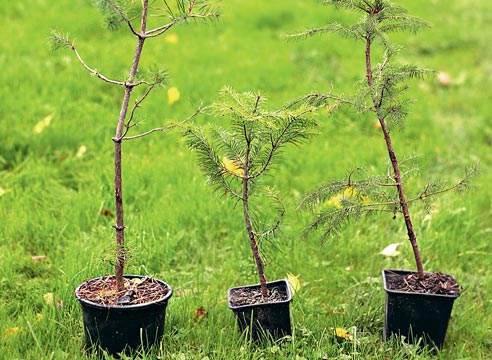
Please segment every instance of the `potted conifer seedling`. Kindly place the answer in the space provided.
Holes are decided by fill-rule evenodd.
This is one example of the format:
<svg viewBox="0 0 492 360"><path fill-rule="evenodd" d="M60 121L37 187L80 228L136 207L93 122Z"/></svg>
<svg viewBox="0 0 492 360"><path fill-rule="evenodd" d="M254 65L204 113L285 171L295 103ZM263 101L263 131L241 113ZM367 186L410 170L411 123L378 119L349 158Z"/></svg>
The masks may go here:
<svg viewBox="0 0 492 360"><path fill-rule="evenodd" d="M238 93L226 86L221 93L220 100L212 106L216 114L227 117L230 122L229 126L224 127L214 124L199 126L188 125L185 134L185 139L189 148L196 153L200 167L212 185L238 203L237 209L241 212L248 240L256 266L259 285L232 287L228 292L228 304L237 317L241 332L249 329L251 338L256 341L266 336L274 339L291 334L289 304L291 300L291 293L286 280L267 282L260 248L263 240L275 236L285 211L278 194L264 182L266 176L286 144L298 144L312 136L316 124L313 115L318 97L313 95L291 103L277 110L264 109L264 97L254 93ZM266 210L273 207L273 213Z"/></svg>
<svg viewBox="0 0 492 360"><path fill-rule="evenodd" d="M123 214L122 161L122 146L124 142L142 137L157 131L166 131L166 127L151 129L141 134L130 134L130 130L136 126L134 114L150 93L165 83L165 71L157 70L147 79L138 71L143 48L146 40L161 36L178 23L199 19L215 17L207 2L198 0L177 0L173 5L164 0L158 7L147 0L136 1L116 0L96 0L95 4L106 18L108 28L113 29L124 23L136 40L136 45L128 76L125 80L116 80L110 79L88 65L80 55L73 41L56 31L52 32L52 49L68 48L72 50L80 63L91 75L100 79L109 84L123 88L122 103L116 123L116 132L112 140L114 144L114 183L116 218L115 231L116 231L115 274L84 281L75 291L75 295L82 307L86 348L97 350L101 348L110 354L117 355L121 352L131 352L140 347L146 349L161 339L163 334L167 302L172 294L172 288L163 281L148 276L125 275L125 262L127 258L127 250L125 244L125 224ZM139 96L131 106L130 101L135 91ZM155 19L168 19L156 24Z"/></svg>
<svg viewBox="0 0 492 360"><path fill-rule="evenodd" d="M366 178L358 181L354 172L346 179L326 185L305 198L301 204L320 208L319 204L336 204L322 210L307 231L322 228L325 235L338 228L342 221L366 213L389 212L395 217L400 213L404 222L417 267L417 271L395 270L383 270L384 288L386 292L384 330L384 338L388 339L393 335L402 335L410 341L424 339L440 347L443 343L454 300L460 295L460 287L453 276L436 272L424 272L422 260L408 205L415 201L428 202L433 196L448 190L464 188L473 172L473 168L459 183L448 186L444 184L429 184L414 196L409 197L403 183L404 173L401 169L403 164L396 155L390 130L391 126L401 123L407 115L408 100L400 96L406 89L405 81L414 78L420 78L429 72L412 65L398 65L395 60L400 49L389 41L388 33L406 31L414 32L429 25L420 19L410 16L404 8L385 0L326 0L322 3L331 4L338 8L347 8L362 15L360 21L350 26L334 22L320 28L311 29L291 36L300 37L326 33L336 33L344 37L354 39L362 43L361 56L365 61L365 76L359 91L351 98L336 98L340 103L350 105L362 113L371 115L371 119L377 119L390 161L390 169L387 176ZM383 51L376 52L381 59L377 65L373 64L374 53L373 48L377 43Z"/></svg>

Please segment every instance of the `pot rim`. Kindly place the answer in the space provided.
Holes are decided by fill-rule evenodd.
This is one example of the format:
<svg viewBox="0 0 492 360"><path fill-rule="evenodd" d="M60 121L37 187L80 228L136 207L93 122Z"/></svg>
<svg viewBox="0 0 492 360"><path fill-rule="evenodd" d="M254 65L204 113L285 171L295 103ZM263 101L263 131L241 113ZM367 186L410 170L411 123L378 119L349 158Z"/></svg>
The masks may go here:
<svg viewBox="0 0 492 360"><path fill-rule="evenodd" d="M458 298L461 294L461 292L457 294L441 294L423 293L408 291L409 292L404 291L394 290L388 288L386 281L386 274L391 273L403 274L401 273L410 274L414 274L418 272L413 270L395 269L383 269L381 273L383 280L383 286L384 290L388 293L394 294L398 294L412 296L423 296L427 297L446 298L450 298L454 299ZM432 274L435 272L425 272L425 274ZM445 274L445 275L453 276L449 274Z"/></svg>
<svg viewBox="0 0 492 360"><path fill-rule="evenodd" d="M267 281L267 285L278 284L282 283L285 284L286 291L287 295L287 299L286 300L271 302L267 302L255 304L248 304L236 306L230 304L230 295L231 291L236 289L251 288L257 288L261 287L261 284L256 284L246 285L229 288L227 294L228 300L228 304L229 308L234 310L247 308L254 307L265 307L274 305L287 304L292 301L292 295L288 281L285 279L280 279L268 282Z"/></svg>
<svg viewBox="0 0 492 360"><path fill-rule="evenodd" d="M114 277L114 275L104 276L92 278L88 279L84 281L75 289L74 294L77 300L84 305L100 309L140 309L167 301L172 295L173 289L170 285L163 281L157 278L143 275L138 275L128 274L123 276L126 278L143 278L148 277L153 279L164 285L169 288L169 292L164 296L156 300L150 302L138 304L126 305L107 305L96 303L79 296L78 291L82 285L88 281L101 279L110 277Z"/></svg>

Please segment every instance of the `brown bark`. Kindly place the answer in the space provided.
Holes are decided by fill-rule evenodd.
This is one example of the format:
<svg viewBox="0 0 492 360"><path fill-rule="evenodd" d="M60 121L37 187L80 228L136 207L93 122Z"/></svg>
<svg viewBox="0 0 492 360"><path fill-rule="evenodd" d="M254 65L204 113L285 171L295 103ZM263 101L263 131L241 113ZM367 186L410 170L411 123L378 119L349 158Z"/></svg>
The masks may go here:
<svg viewBox="0 0 492 360"><path fill-rule="evenodd" d="M116 233L116 244L117 242L115 273L117 287L120 292L124 287L123 277L126 257L124 235L125 226L124 223L123 198L122 183L122 139L125 120L127 113L132 90L134 86L133 82L137 73L141 55L144 44L147 19L148 5L148 0L144 0L143 5L141 19L141 27L135 52L128 79L124 87L124 93L120 112L116 129L116 133L113 139L115 147L115 181L114 179L115 191L116 223L115 227Z"/></svg>
<svg viewBox="0 0 492 360"><path fill-rule="evenodd" d="M394 178L399 198L401 211L404 217L408 238L411 244L417 268L419 278L424 278L424 271L417 239L413 227L409 210L408 202L406 199L403 186L401 180L401 175L398 160L394 150L389 130L385 121L384 117L381 113L381 105L382 101L378 101L377 97L373 90L371 90L372 103L383 133L390 161L392 165ZM373 77L371 61L371 38L367 34L366 39L365 59L366 57L366 74L368 86L372 89L373 83Z"/></svg>
<svg viewBox="0 0 492 360"><path fill-rule="evenodd" d="M257 238L252 225L249 212L249 166L250 146L250 142L246 128L243 129L246 140L246 149L242 180L243 184L242 194L243 210L247 233L250 241L250 245L257 269L257 273L259 277L261 288L261 293L264 298L268 297L268 292L264 270L263 262L261 258L257 242Z"/></svg>

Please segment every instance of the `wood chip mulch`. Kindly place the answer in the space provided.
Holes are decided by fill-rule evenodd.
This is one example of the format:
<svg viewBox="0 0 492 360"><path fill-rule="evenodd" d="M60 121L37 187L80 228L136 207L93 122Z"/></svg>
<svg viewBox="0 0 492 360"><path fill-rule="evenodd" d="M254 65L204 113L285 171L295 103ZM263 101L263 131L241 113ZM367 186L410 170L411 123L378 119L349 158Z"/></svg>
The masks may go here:
<svg viewBox="0 0 492 360"><path fill-rule="evenodd" d="M389 273L386 280L387 285L390 290L406 292L411 292L425 294L450 295L459 295L461 289L455 278L450 275L440 273L439 271L435 273L425 273L424 279L419 279L417 273L412 273L403 275L396 273Z"/></svg>
<svg viewBox="0 0 492 360"><path fill-rule="evenodd" d="M284 286L276 286L269 289L269 296L265 298L262 295L260 288L240 288L232 289L230 293L230 302L232 306L239 306L250 305L275 302L279 302L286 301L288 298L287 292Z"/></svg>
<svg viewBox="0 0 492 360"><path fill-rule="evenodd" d="M77 296L84 299L104 306L127 305L143 304L152 302L163 298L171 289L155 279L150 277L134 278L125 278L125 289L122 291L118 291L116 285L116 280L114 276L108 276L100 278L88 280L81 285L77 292Z"/></svg>

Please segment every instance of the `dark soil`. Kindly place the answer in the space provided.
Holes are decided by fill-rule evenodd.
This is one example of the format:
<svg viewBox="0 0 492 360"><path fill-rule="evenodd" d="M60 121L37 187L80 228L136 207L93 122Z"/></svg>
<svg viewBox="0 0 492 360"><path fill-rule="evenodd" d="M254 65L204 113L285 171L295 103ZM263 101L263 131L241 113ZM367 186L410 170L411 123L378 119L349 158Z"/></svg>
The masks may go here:
<svg viewBox="0 0 492 360"><path fill-rule="evenodd" d="M107 306L122 305L131 305L148 303L162 299L171 289L155 279L149 277L135 278L125 278L125 291L118 291L116 285L116 280L114 276L109 276L100 278L88 280L81 285L77 292L77 296L81 298L98 304Z"/></svg>
<svg viewBox="0 0 492 360"><path fill-rule="evenodd" d="M441 272L431 273L425 273L424 278L419 280L417 273L402 274L389 272L387 275L386 282L388 289L396 291L409 292L427 294L452 295L460 295L460 287L455 278L450 275L439 273Z"/></svg>
<svg viewBox="0 0 492 360"><path fill-rule="evenodd" d="M269 291L268 297L263 297L261 291L261 287L248 287L231 289L229 298L231 306L236 306L253 305L267 303L274 303L286 301L288 297L287 291L284 285L278 285L268 289Z"/></svg>

